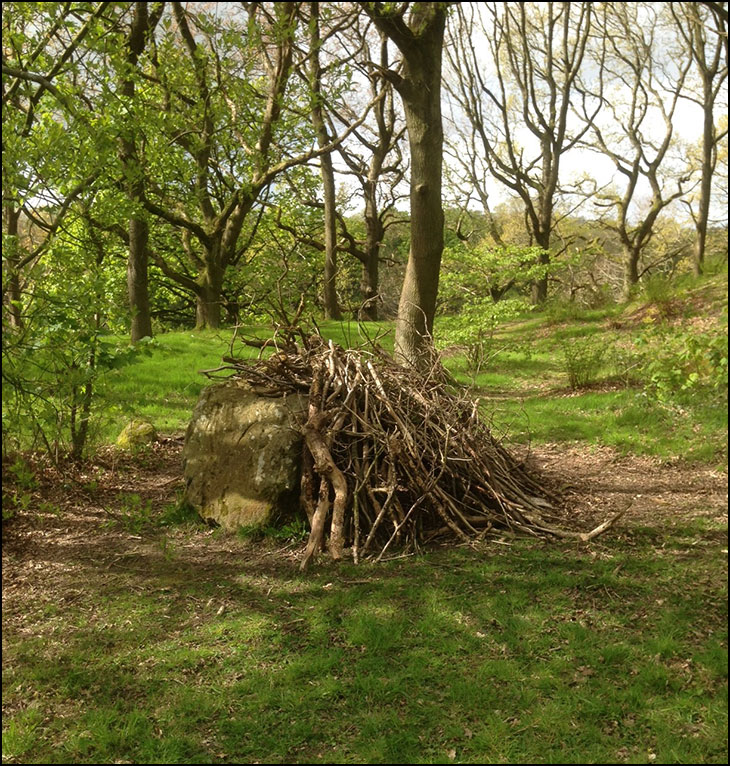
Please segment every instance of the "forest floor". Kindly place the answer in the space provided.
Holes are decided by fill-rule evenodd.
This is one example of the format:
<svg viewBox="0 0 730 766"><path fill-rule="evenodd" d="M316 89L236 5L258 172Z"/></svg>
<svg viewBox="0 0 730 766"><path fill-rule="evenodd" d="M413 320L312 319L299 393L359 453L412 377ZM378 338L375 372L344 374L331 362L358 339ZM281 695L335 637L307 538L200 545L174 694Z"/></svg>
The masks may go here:
<svg viewBox="0 0 730 766"><path fill-rule="evenodd" d="M254 566L293 568L304 546L287 545L278 550L260 539L255 542L196 524L166 525L163 510L177 507L183 488L181 453L182 437L166 437L136 457L112 448L78 473L69 472L64 482L52 468L36 474L42 481L33 492L33 512L13 518L3 527L3 605L21 619L33 611L30 606L46 600L66 600L65 591L76 592L92 573L96 580L118 569L142 568L149 575L155 567L177 569L184 563L200 573L219 573L244 562ZM550 483L564 488L566 529L588 530L628 507L625 515L607 537L618 536L633 527L668 529L696 522L707 525L709 539L693 541L694 546L723 538L713 531L728 521L728 473L696 463L623 455L608 447L543 443L529 453L528 462L544 474ZM174 544L175 556L166 555L163 540Z"/></svg>
<svg viewBox="0 0 730 766"><path fill-rule="evenodd" d="M5 762L407 762L528 762L535 757L559 762L726 762L727 648L727 473L695 463L622 455L608 447L544 443L527 458L554 483L565 486L566 525L587 530L634 502L616 526L589 544L539 543L503 537L468 551L436 551L412 560L336 567L323 560L306 576L296 568L305 540L247 539L193 523L174 523L182 488L181 437L168 437L134 457L109 449L78 473L36 470L36 484L25 492L27 509L3 524L3 706ZM458 580L433 596L448 606L428 617L409 615L410 627L423 625L419 651L433 643L428 662L454 664L477 623L488 615L500 642L491 649L491 670L522 689L510 715L495 707L492 725L482 715L486 703L474 684L468 655L462 676L401 680L400 718L443 683L429 718L423 711L393 740L397 719L373 719L372 701L391 700L382 675L393 676L393 658L416 650L396 614L378 634L381 610L422 610L424 589L434 587L434 574L452 569ZM276 709L293 723L327 703L338 733L319 722L271 740L247 706L266 707L276 689ZM384 686L364 692L362 718L338 709L353 697L342 689L363 684L361 671L334 670L326 663L350 658L355 669L370 648L380 648L383 666L368 669ZM248 647L233 679L208 664L238 646ZM226 705L219 699L224 685L244 683L254 661L259 681ZM300 678L284 687L278 674L302 653L314 652ZM589 682L604 708L591 712L575 698L575 685ZM463 687L466 699L454 698L452 715L464 719L456 728L442 723L444 701ZM458 649L448 643L449 631L438 624L444 610L458 622ZM558 643L547 648L544 623L567 623ZM644 680L646 687L614 691L623 675ZM512 621L542 614L540 630ZM573 730L554 738L563 717L572 718ZM490 589L504 577L513 585L500 596ZM536 682L535 657L552 670ZM604 743L588 735L603 717ZM363 595L372 597L372 613L360 614ZM261 645L262 634L277 651L273 659ZM427 744L421 739L423 725L435 728ZM233 721L247 720L243 741ZM317 689L323 678L334 687L327 693ZM288 701L289 687L298 688L296 701ZM614 657L605 646L625 647ZM636 632L637 614L647 627Z"/></svg>
<svg viewBox="0 0 730 766"><path fill-rule="evenodd" d="M587 543L498 536L478 544L435 547L419 557L394 554L379 563L319 560L305 573L298 571L307 533L301 521L258 535L225 533L202 524L182 503L181 435L205 380L195 370L216 366L231 340L212 333L166 332L130 364L110 375L105 402L118 404L100 443L112 443L129 417L149 419L160 432L175 432L134 455L105 446L83 467L3 464L3 631L3 763L727 763L728 670L727 411L720 379L666 402L643 379L615 384L619 361L649 360L656 374L677 372L672 350L683 347L687 323L719 317L720 324L679 367L685 382L693 365L702 373L726 330L727 278L723 275L682 305L677 326L642 307L530 318L506 327L498 340L505 348L474 381L495 434L509 434L510 444L551 488L562 487L562 528L586 531L625 510L611 529ZM594 384L569 391L565 348L581 349L584 342L617 352L616 361L592 370ZM351 344L353 328L331 324L326 328L338 343ZM448 361L466 383L465 361L456 355ZM649 355L630 343L648 339L654 344Z"/></svg>

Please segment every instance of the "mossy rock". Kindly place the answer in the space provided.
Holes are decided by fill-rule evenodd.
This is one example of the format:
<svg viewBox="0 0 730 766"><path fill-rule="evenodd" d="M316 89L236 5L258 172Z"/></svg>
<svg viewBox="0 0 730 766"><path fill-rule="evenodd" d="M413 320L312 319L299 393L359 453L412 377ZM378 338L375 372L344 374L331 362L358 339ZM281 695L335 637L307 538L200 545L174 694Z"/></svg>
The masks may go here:
<svg viewBox="0 0 730 766"><path fill-rule="evenodd" d="M298 509L302 444L302 437L297 424L297 415L306 409L306 398L294 395L277 398L257 395L245 382L234 381L209 386L202 391L186 435L183 457L186 485L185 500L197 510L202 518L230 530L245 528L265 528L275 520L289 517Z"/></svg>
<svg viewBox="0 0 730 766"><path fill-rule="evenodd" d="M156 441L158 437L156 430L151 422L140 420L133 420L126 425L117 439L116 443L118 447L122 449L133 450Z"/></svg>

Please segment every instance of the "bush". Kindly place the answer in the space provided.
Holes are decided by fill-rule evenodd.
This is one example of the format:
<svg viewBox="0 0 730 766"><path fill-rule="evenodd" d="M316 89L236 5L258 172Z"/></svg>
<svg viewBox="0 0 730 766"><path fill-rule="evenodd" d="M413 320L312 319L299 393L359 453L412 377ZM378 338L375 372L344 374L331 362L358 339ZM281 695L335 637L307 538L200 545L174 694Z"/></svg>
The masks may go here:
<svg viewBox="0 0 730 766"><path fill-rule="evenodd" d="M634 385L643 385L646 374L645 369L647 361L647 351L640 348L630 340L621 340L617 339L608 348L607 355L612 379L628 387Z"/></svg>
<svg viewBox="0 0 730 766"><path fill-rule="evenodd" d="M491 360L503 351L508 350L511 342L496 339L495 333L499 325L515 318L531 308L521 299L507 299L494 303L489 297L467 304L457 316L445 318L441 321L437 338L437 344L441 349L454 346L462 348L465 353L467 372L475 376L485 369Z"/></svg>
<svg viewBox="0 0 730 766"><path fill-rule="evenodd" d="M603 364L603 360L607 347L590 338L574 338L561 342L561 348L570 387L574 389L584 388L598 380Z"/></svg>
<svg viewBox="0 0 730 766"><path fill-rule="evenodd" d="M644 381L646 388L660 400L680 400L703 390L710 395L726 396L728 384L728 345L727 330L677 330L655 327L641 335L637 341L637 346L645 354Z"/></svg>
<svg viewBox="0 0 730 766"><path fill-rule="evenodd" d="M646 329L632 341L627 339L616 339L609 348L608 356L613 378L627 386L640 385L651 396L662 402L681 401L701 395L713 397L726 396L728 384L728 352L726 328L695 329L681 329L661 324L655 324Z"/></svg>
<svg viewBox="0 0 730 766"><path fill-rule="evenodd" d="M22 275L26 283L18 322L3 309L3 363L2 367L3 439L4 452L44 448L56 462L66 453L80 461L100 422L104 410L99 406L109 370L131 360L136 352L110 343L105 336L118 313L111 297L117 293L118 281L114 259L107 257L103 244L95 239L84 222L70 217L64 221L64 233L55 238L41 261Z"/></svg>

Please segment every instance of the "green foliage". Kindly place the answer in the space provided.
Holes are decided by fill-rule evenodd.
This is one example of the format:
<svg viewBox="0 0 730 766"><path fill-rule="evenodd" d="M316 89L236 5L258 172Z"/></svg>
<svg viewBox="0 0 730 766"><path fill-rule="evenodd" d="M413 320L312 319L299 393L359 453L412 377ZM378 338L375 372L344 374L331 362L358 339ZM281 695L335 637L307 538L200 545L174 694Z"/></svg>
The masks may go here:
<svg viewBox="0 0 730 766"><path fill-rule="evenodd" d="M36 489L39 485L34 471L28 462L21 457L17 457L7 468L2 469L10 474L12 483L23 489Z"/></svg>
<svg viewBox="0 0 730 766"><path fill-rule="evenodd" d="M560 345L566 371L568 376L569 384L572 389L579 389L584 388L596 382L599 378L602 368L606 348L599 340L589 337L587 338L575 338L563 340Z"/></svg>
<svg viewBox="0 0 730 766"><path fill-rule="evenodd" d="M2 519L6 521L12 518L20 511L25 511L29 510L33 501L32 491L38 488L38 483L35 473L29 463L21 457L17 457L6 465L4 460L3 468Z"/></svg>
<svg viewBox="0 0 730 766"><path fill-rule="evenodd" d="M445 249L443 259L443 271L440 282L441 313L452 314L475 302L483 302L489 295L496 302L503 298L511 289L519 293L534 281L542 278L556 267L539 263L539 258L543 252L541 248L513 246L495 247L484 238L477 245L470 247L460 242Z"/></svg>
<svg viewBox="0 0 730 766"><path fill-rule="evenodd" d="M159 518L159 525L163 527L170 526L193 525L202 525L203 521L195 508L180 497L176 502L166 505L163 509Z"/></svg>
<svg viewBox="0 0 730 766"><path fill-rule="evenodd" d="M131 534L139 535L144 529L151 526L156 523L153 510L152 503L149 499L144 501L138 493L120 493L117 497L118 510L114 514L115 521Z"/></svg>
<svg viewBox="0 0 730 766"><path fill-rule="evenodd" d="M150 534L173 527L189 527L202 526L203 522L196 510L180 497L174 502L168 503L159 510L154 507L151 500L145 500L137 493L122 492L117 495L113 510L108 510L111 517L109 526L117 526L133 535ZM171 544L163 534L162 539L163 553L171 552Z"/></svg>
<svg viewBox="0 0 730 766"><path fill-rule="evenodd" d="M647 349L640 344L635 343L632 339L624 339L619 336L612 339L607 351L607 365L610 371L610 377L614 380L627 387L632 386L638 386L643 384L647 359Z"/></svg>
<svg viewBox="0 0 730 766"><path fill-rule="evenodd" d="M726 397L728 384L728 345L727 328L723 331L672 329L657 327L645 332L636 339L636 344L643 356L643 374L646 387L661 401L682 401L703 391L714 397Z"/></svg>
<svg viewBox="0 0 730 766"><path fill-rule="evenodd" d="M682 304L680 291L667 275L657 274L651 276L641 283L641 288L636 290L648 301L649 309L648 320L661 322L677 318L681 313Z"/></svg>
<svg viewBox="0 0 730 766"><path fill-rule="evenodd" d="M543 308L545 315L546 323L550 326L572 322L581 319L585 313L585 308L576 303L558 299L554 299L547 302Z"/></svg>
<svg viewBox="0 0 730 766"><path fill-rule="evenodd" d="M461 242L452 244L444 253L444 272L440 281L441 314L447 315L440 320L436 341L440 349L455 347L464 351L467 372L475 379L502 351L516 349L516 341L495 337L499 327L525 313L531 308L523 297L514 297L531 281L544 275L549 267L537 263L542 250L534 247L492 247L483 239L477 246L469 248Z"/></svg>
<svg viewBox="0 0 730 766"><path fill-rule="evenodd" d="M492 360L503 351L517 349L517 342L512 339L497 338L495 334L498 328L503 324L518 317L531 308L521 299L505 299L495 303L489 298L475 299L463 306L458 316L446 317L440 320L436 342L438 347L442 349L456 347L464 352L467 370L472 376L476 376L487 367Z"/></svg>
<svg viewBox="0 0 730 766"><path fill-rule="evenodd" d="M108 342L98 322L98 305L82 291L50 294L38 287L34 294L34 314L27 314L24 328L4 327L3 368L3 447L5 451L42 447L56 460L65 451L79 460L105 415L98 398L104 394L107 375L112 370L129 363L141 350Z"/></svg>
<svg viewBox="0 0 730 766"><path fill-rule="evenodd" d="M267 527L264 532L264 536L272 539L284 542L301 542L307 539L310 529L306 520L302 517L298 517L280 526Z"/></svg>
<svg viewBox="0 0 730 766"><path fill-rule="evenodd" d="M255 541L272 540L278 542L297 543L302 542L308 537L310 530L308 523L303 517L297 517L285 523L276 524L240 526L236 531L236 536L243 541Z"/></svg>

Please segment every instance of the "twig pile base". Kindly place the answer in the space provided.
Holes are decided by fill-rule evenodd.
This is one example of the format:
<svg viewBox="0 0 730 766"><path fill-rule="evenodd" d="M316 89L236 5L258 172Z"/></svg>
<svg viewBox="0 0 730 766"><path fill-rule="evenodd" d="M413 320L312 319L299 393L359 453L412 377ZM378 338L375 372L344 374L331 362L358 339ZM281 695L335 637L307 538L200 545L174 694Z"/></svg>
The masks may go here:
<svg viewBox="0 0 730 766"><path fill-rule="evenodd" d="M439 538L467 542L484 539L490 532L507 530L536 537L591 539L612 525L615 517L587 534L563 529L548 522L556 500L546 490L541 477L532 475L492 434L479 415L478 403L452 381L440 363L425 372L400 365L380 349L346 350L316 335L295 338L291 334L285 342L278 340L271 355L252 363L226 356L222 369L247 381L260 395L279 396L295 391L309 395L308 411L300 424L305 443L301 483L301 499L311 530L301 565L303 570L326 545L333 559L341 559L347 550L357 562L365 557L379 559L393 547L412 552Z"/></svg>

